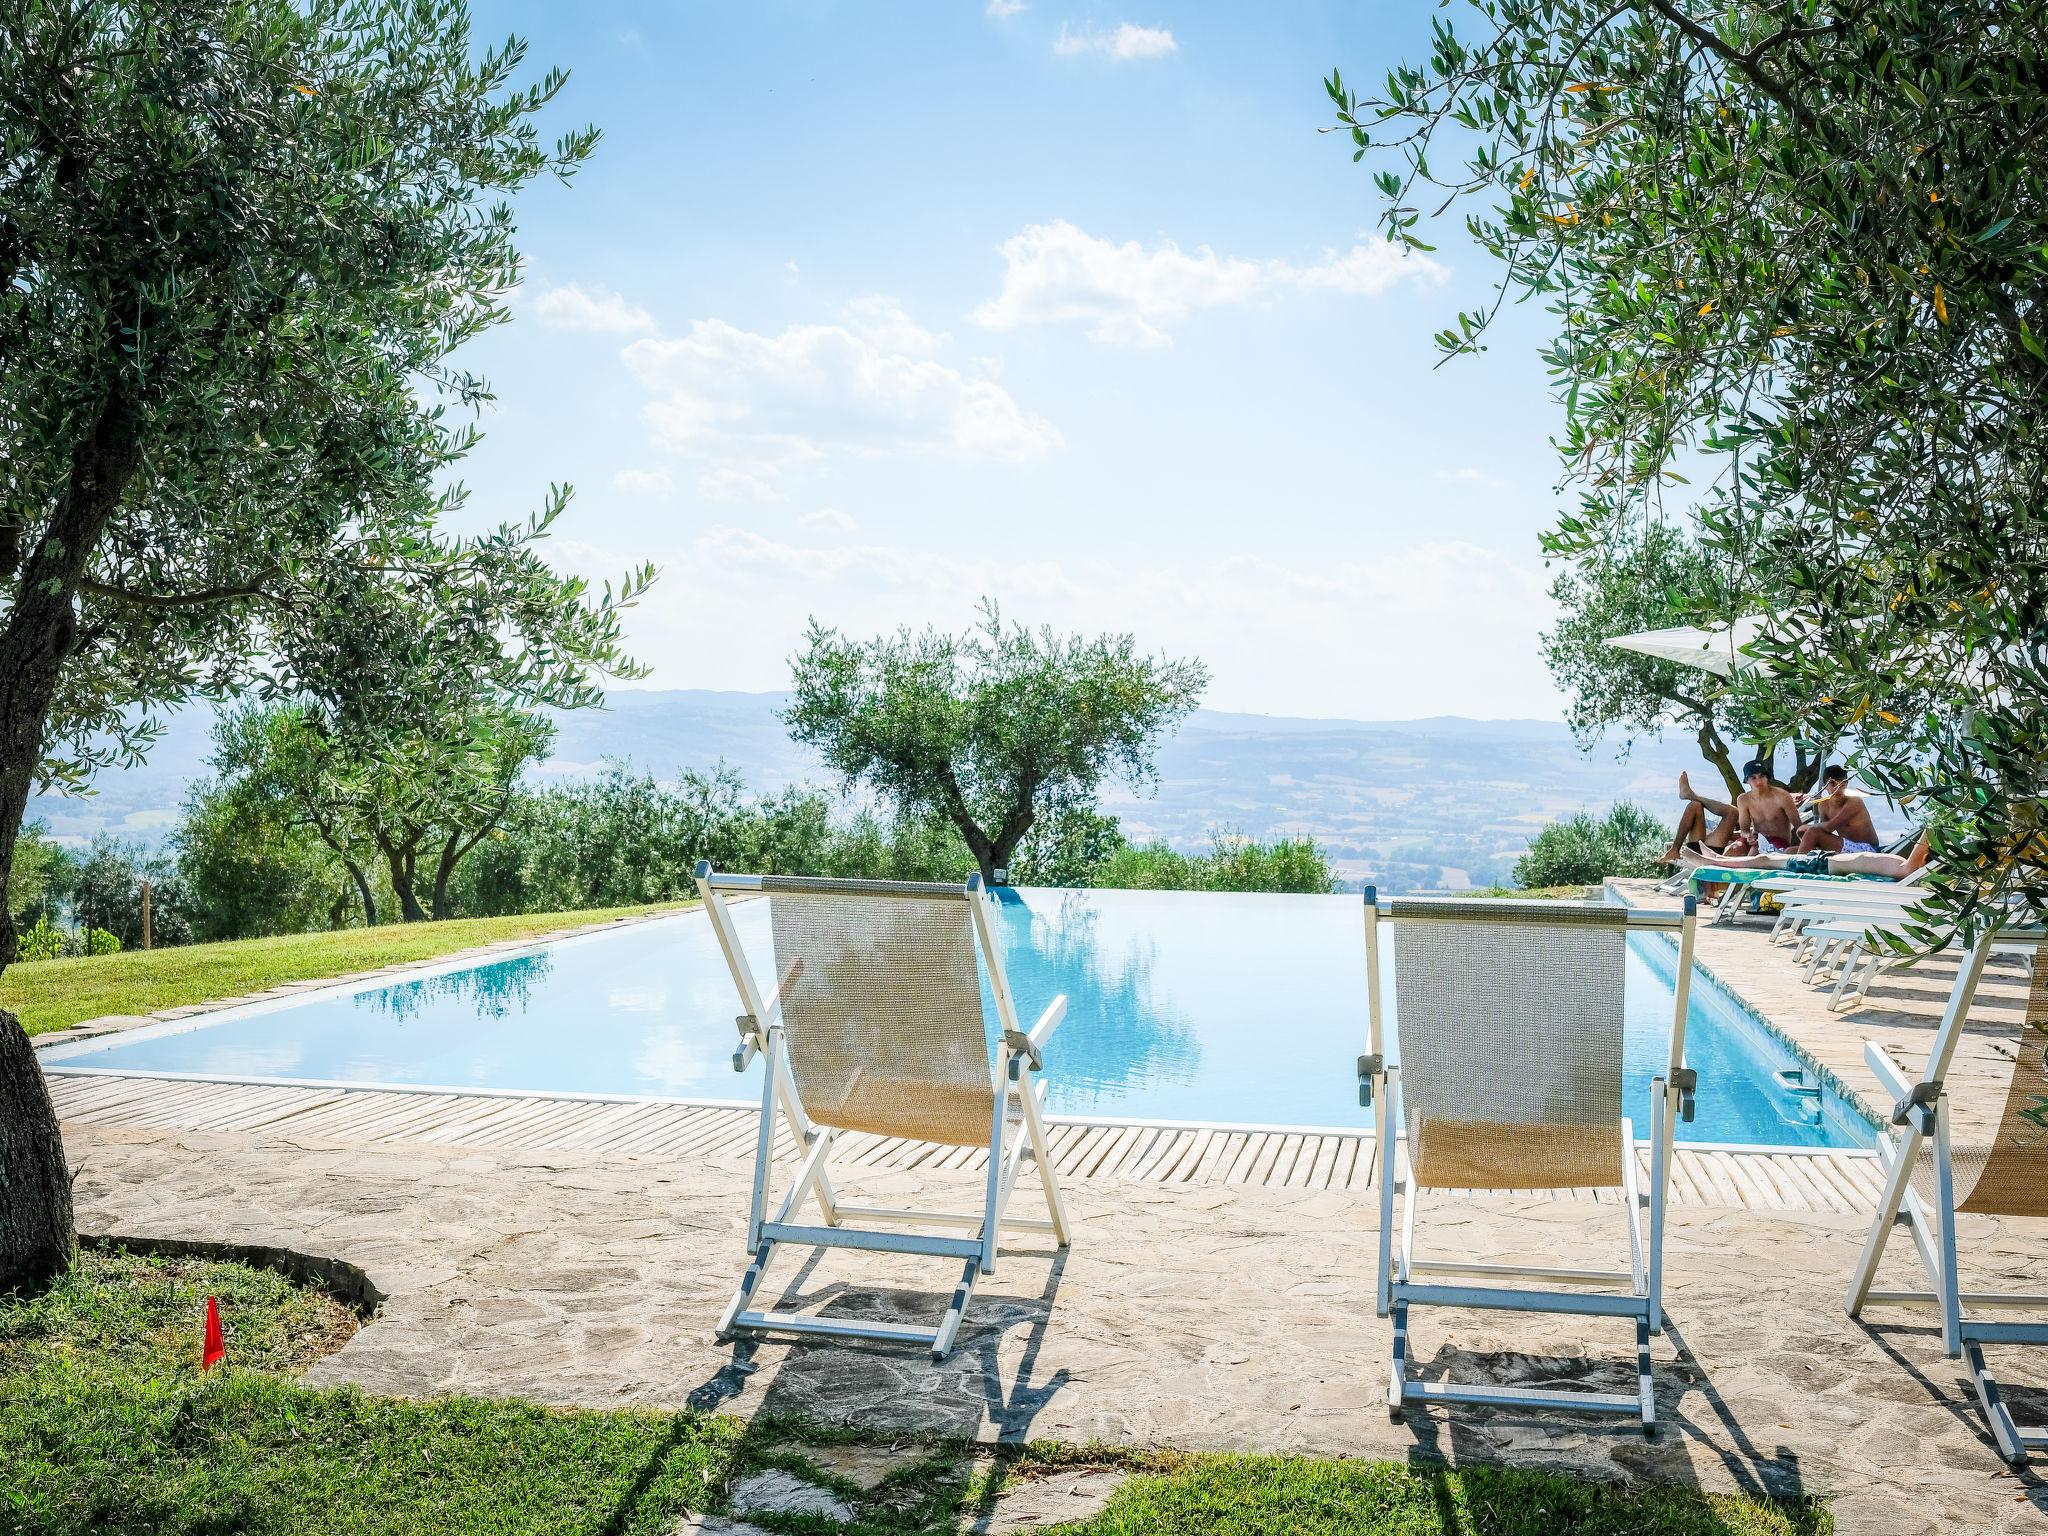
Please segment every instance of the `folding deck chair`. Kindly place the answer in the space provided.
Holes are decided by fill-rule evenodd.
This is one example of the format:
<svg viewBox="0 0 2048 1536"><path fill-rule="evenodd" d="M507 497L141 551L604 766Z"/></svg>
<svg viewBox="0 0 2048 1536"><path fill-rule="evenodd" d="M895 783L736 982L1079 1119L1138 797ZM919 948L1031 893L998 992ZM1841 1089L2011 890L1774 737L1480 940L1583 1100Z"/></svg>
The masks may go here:
<svg viewBox="0 0 2048 1536"><path fill-rule="evenodd" d="M1070 1232L1045 1134L1043 1082L1025 1076L1042 1070L1044 1046L1065 1015L1066 997L1055 996L1028 1033L1020 1028L987 898L976 875L964 885L721 874L702 861L695 879L743 1003L735 1071L764 1057L761 1115L747 1234L748 1267L718 1325L719 1338L778 1331L928 1344L935 1360L948 1355L979 1276L993 1274L1002 1231L1050 1232L1064 1249ZM959 1278L936 1328L756 1310L750 1304L778 1247L786 1243L921 1255L961 1262ZM843 1131L989 1149L983 1209L965 1213L854 1205L841 1200L827 1168L836 1137ZM764 999L736 933L725 895L760 892L767 900L774 945L775 993ZM1026 1156L1035 1162L1050 1220L1010 1216L1008 1204ZM770 1212L778 1115L795 1140L801 1161L785 1195ZM992 1057L984 1024L983 967L999 1031ZM815 1200L822 1223L807 1225L796 1218L807 1200Z"/></svg>
<svg viewBox="0 0 2048 1536"><path fill-rule="evenodd" d="M2000 1456L2017 1465L2048 1445L2048 1429L2017 1426L1984 1359L1984 1345L2048 1345L2048 1323L1984 1321L1964 1315L1964 1308L2048 1311L2048 1295L1960 1290L1956 1216L1973 1213L2012 1217L2048 1217L2048 995L2048 934L2036 927L1985 933L1964 951L1949 1001L1919 1081L1911 1080L1879 1042L1867 1043L1866 1060L1887 1091L1896 1096L1889 1134L1878 1141L1886 1176L1884 1194L1845 1299L1851 1317L1872 1305L1933 1305L1940 1309L1945 1353L1965 1360ZM1967 1132L1963 1145L1955 1137L1947 1078L1986 963L1994 951L2017 941L2032 942L2034 961L2027 1013L2014 1048L2004 1103L1988 1139ZM1907 1227L1932 1289L1903 1291L1875 1288L1876 1271L1895 1224Z"/></svg>
<svg viewBox="0 0 2048 1536"><path fill-rule="evenodd" d="M1370 1050L1359 1062L1362 1098L1375 1105L1380 1207L1379 1314L1395 1321L1388 1410L1395 1421L1414 1400L1633 1415L1648 1436L1656 1425L1649 1338L1662 1331L1662 1243L1675 1121L1692 1121L1696 1077L1683 1056L1697 908L1652 913L1599 902L1400 898L1392 901L1400 1064L1385 1057L1376 892L1365 892ZM1635 1326L1637 1390L1631 1394L1411 1380L1407 1363L1408 1309L1418 1305L1626 1318ZM1522 1190L1587 1187L1620 1189L1630 1257L1626 1273L1417 1258L1413 1236L1419 1193L1425 1189ZM1622 1104L1626 940L1636 930L1677 934L1678 963L1668 1068L1650 1084L1651 1187L1640 1190L1635 1138ZM1397 1191L1405 1195L1397 1242L1393 1208ZM1551 1288L1469 1281L1548 1282ZM1650 1209L1647 1246L1639 1214ZM1408 1177L1398 1177L1402 1149Z"/></svg>

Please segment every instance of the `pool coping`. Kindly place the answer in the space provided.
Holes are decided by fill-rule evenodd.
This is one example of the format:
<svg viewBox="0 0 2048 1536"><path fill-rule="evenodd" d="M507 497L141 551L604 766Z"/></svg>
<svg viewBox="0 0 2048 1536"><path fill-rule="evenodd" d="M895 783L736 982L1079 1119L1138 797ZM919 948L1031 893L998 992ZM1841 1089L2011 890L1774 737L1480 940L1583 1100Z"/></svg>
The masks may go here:
<svg viewBox="0 0 2048 1536"><path fill-rule="evenodd" d="M1867 1122L1874 1135L1882 1135L1886 1127L1886 1117L1870 1105L1861 1092L1818 1058L1814 1052L1745 997L1740 989L1719 975L1695 952L1693 963L1698 973L1708 979L1743 1013L1784 1046L1801 1064ZM1644 906L1612 876L1603 882L1604 899L1632 909Z"/></svg>
<svg viewBox="0 0 2048 1536"><path fill-rule="evenodd" d="M258 1005L277 1005L323 991L345 993L370 985L413 979L471 966L485 960L505 958L566 940L615 931L620 928L675 918L702 909L695 902L679 908L611 918L512 939L497 940L440 955L341 975L285 982L261 991L161 1009L145 1014L96 1016L62 1030L43 1032L29 1037L30 1045L37 1052Z"/></svg>

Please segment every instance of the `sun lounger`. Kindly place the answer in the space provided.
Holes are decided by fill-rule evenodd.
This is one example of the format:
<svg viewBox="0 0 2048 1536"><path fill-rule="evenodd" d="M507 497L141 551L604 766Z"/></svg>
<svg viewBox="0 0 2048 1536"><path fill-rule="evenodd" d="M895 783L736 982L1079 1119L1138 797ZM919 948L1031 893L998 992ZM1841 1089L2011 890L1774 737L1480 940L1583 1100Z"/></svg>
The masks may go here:
<svg viewBox="0 0 2048 1536"><path fill-rule="evenodd" d="M786 1331L926 1344L936 1359L948 1354L980 1276L994 1274L999 1236L1005 1230L1051 1233L1063 1249L1070 1235L1043 1123L1042 1050L1065 1014L1066 998L1054 997L1027 1034L1019 1024L988 899L975 876L964 885L721 874L700 861L695 878L742 1001L736 1071L764 1058L761 1113L747 1234L750 1263L718 1326L719 1337ZM963 1267L935 1328L756 1310L751 1303L775 1252L783 1244L903 1253L958 1261ZM828 1168L836 1137L848 1131L988 1150L984 1202L979 1213L853 1205L840 1198ZM772 997L762 995L724 899L728 893L761 893L769 903L776 983ZM1020 1219L1007 1212L1025 1158L1035 1163L1050 1219ZM779 1116L796 1144L798 1165L782 1201L769 1211ZM984 973L998 1030L992 1050L984 1022ZM819 1208L819 1224L796 1219L809 1200Z"/></svg>
<svg viewBox="0 0 2048 1536"><path fill-rule="evenodd" d="M1695 1079L1683 1056L1695 920L1690 898L1681 913L1640 911L1606 903L1399 898L1383 919L1393 922L1400 1063L1388 1061L1378 960L1379 906L1370 888L1365 903L1371 1049L1359 1062L1361 1094L1375 1105L1381 1227L1377 1309L1395 1322L1388 1409L1397 1420L1411 1402L1441 1401L1628 1414L1649 1434L1656 1423L1649 1337L1661 1331L1662 1240L1675 1121L1691 1118ZM1612 1317L1634 1323L1637 1383L1633 1394L1473 1385L1410 1379L1407 1362L1408 1311L1420 1305ZM1630 1257L1628 1271L1594 1271L1481 1263L1475 1257L1417 1258L1413 1234L1422 1190L1528 1190L1566 1187L1619 1189ZM1641 1189L1633 1127L1622 1102L1625 946L1631 930L1674 933L1680 946L1668 1067L1650 1086L1650 1187ZM1405 1197L1397 1234L1394 1208L1397 1192ZM1647 1243L1640 1215L1650 1210Z"/></svg>
<svg viewBox="0 0 2048 1536"><path fill-rule="evenodd" d="M1974 1213L2013 1218L2048 1218L2048 960L2040 928L1981 936L1966 950L1924 1070L1915 1082L1878 1042L1866 1045L1866 1059L1886 1091L1895 1096L1890 1133L1878 1143L1887 1176L1885 1191L1845 1300L1850 1315L1859 1317L1866 1306L1936 1306L1947 1356L1965 1358L1991 1434L2002 1457L2017 1464L2048 1445L2048 1429L2018 1427L1985 1360L1984 1346L2048 1344L2048 1323L1989 1322L1965 1314L1964 1308L2048 1311L2048 1295L1961 1290L1957 1217ZM1958 1130L1948 1079L1985 964L1996 946L2025 943L2035 951L2029 1004L2007 1071L2003 1106L1987 1135ZM1877 1288L1876 1270L1896 1224L1906 1227L1932 1289L1904 1291ZM1964 1122L1992 1109L1987 1103L1968 1105Z"/></svg>

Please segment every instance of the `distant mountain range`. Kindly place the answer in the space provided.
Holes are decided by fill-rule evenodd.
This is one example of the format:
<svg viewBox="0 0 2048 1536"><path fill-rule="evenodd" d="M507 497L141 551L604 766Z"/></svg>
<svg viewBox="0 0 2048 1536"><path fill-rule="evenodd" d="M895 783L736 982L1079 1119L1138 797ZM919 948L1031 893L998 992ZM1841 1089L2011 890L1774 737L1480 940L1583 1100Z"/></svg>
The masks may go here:
<svg viewBox="0 0 2048 1536"><path fill-rule="evenodd" d="M1375 722L1292 718L1202 710L1160 750L1157 792L1141 795L1113 785L1103 802L1134 838L1162 837L1180 847L1205 846L1213 829L1228 828L1256 836L1311 835L1327 847L1346 878L1396 890L1500 883L1534 831L1558 816L1631 797L1661 815L1672 809L1677 772L1701 767L1685 742L1644 740L1624 759L1606 744L1583 754L1562 723L1530 720L1482 721L1453 717ZM665 775L727 763L763 793L801 782L833 787L815 756L789 740L777 716L785 694L622 690L601 710L563 714L553 755L536 771L536 780L594 774L610 759ZM90 797L39 796L28 812L66 840L84 841L103 831L155 841L174 827L188 783L207 774L210 714L194 709L175 717L143 767L104 775Z"/></svg>

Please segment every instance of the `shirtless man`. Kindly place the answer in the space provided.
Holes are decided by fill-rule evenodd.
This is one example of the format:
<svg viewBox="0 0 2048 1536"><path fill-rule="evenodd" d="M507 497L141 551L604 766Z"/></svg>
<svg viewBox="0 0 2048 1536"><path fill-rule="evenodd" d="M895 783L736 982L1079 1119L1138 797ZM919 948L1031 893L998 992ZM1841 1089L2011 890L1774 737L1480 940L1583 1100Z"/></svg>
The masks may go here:
<svg viewBox="0 0 2048 1536"><path fill-rule="evenodd" d="M1760 761L1750 761L1743 769L1746 790L1736 801L1737 837L1731 841L1743 854L1768 855L1788 851L1797 841L1798 803L1790 792L1772 782L1766 765Z"/></svg>
<svg viewBox="0 0 2048 1536"><path fill-rule="evenodd" d="M1822 792L1813 802L1818 820L1801 831L1798 846L1799 853L1817 852L1858 854L1876 852L1878 837L1865 800L1848 792L1848 770L1838 764L1825 768L1822 778Z"/></svg>

